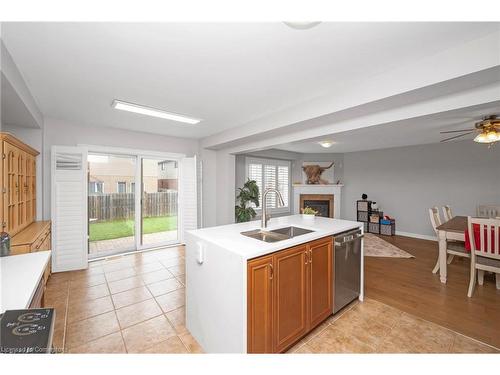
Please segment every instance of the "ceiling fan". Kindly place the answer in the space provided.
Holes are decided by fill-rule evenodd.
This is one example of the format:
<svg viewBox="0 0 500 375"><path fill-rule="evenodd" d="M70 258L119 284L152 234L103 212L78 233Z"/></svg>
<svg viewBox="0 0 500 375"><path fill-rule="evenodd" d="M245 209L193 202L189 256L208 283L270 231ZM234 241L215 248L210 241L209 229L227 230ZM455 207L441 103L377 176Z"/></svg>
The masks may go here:
<svg viewBox="0 0 500 375"><path fill-rule="evenodd" d="M459 133L463 133L439 141L442 143L474 133L479 133L475 136L474 141L478 143L494 144L496 142L500 141L500 118L496 115L490 115L485 117L480 121L475 123L474 128L461 130L441 131L440 134Z"/></svg>

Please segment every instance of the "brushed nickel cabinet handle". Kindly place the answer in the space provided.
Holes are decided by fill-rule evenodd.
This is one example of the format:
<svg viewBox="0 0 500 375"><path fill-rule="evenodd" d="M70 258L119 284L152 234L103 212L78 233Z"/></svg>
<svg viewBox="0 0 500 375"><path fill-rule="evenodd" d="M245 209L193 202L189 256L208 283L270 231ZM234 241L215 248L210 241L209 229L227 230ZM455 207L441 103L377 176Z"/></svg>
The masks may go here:
<svg viewBox="0 0 500 375"><path fill-rule="evenodd" d="M270 268L270 279L272 280L274 275L274 271L273 266L270 262L269 266Z"/></svg>
<svg viewBox="0 0 500 375"><path fill-rule="evenodd" d="M312 264L312 250L309 250L309 263Z"/></svg>

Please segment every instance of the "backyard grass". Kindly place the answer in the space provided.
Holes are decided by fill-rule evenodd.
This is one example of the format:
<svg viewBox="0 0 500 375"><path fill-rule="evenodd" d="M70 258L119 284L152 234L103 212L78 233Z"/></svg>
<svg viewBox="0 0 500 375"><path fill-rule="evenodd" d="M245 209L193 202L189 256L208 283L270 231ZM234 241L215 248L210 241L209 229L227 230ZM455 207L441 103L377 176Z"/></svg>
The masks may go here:
<svg viewBox="0 0 500 375"><path fill-rule="evenodd" d="M134 235L134 220L117 220L113 221L94 223L89 224L89 233L90 241L97 241L113 239L130 236ZM175 230L177 229L177 216L164 216L162 217L156 217L144 218L143 229L144 234L156 233L159 232Z"/></svg>

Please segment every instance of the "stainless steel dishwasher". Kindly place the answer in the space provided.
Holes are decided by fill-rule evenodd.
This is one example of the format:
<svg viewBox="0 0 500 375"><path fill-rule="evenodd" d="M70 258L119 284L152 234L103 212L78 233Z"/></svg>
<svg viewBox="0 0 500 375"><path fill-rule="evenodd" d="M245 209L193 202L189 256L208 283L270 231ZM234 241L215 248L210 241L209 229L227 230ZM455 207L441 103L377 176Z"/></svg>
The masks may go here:
<svg viewBox="0 0 500 375"><path fill-rule="evenodd" d="M334 307L333 312L334 314L355 299L359 297L360 293L361 277L361 243L363 235L360 229L356 229L335 235L334 264Z"/></svg>

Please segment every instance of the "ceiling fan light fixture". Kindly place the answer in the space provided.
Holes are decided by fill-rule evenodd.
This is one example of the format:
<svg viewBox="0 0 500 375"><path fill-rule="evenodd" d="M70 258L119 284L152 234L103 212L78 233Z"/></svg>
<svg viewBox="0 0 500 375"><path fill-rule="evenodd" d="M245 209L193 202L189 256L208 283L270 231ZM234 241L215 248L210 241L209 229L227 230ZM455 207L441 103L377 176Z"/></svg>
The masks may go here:
<svg viewBox="0 0 500 375"><path fill-rule="evenodd" d="M484 133L480 133L474 138L474 142L481 143L488 143L488 141L486 135Z"/></svg>
<svg viewBox="0 0 500 375"><path fill-rule="evenodd" d="M494 130L485 130L479 134L474 138L474 142L481 143L493 143L499 141L500 141L500 134Z"/></svg>
<svg viewBox="0 0 500 375"><path fill-rule="evenodd" d="M500 134L498 133L494 130L491 130L486 133L486 138L491 142L495 142L499 140L499 138Z"/></svg>

